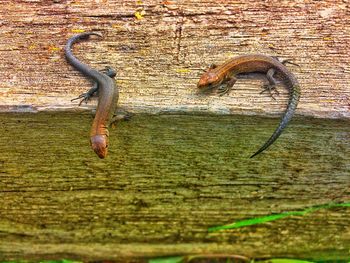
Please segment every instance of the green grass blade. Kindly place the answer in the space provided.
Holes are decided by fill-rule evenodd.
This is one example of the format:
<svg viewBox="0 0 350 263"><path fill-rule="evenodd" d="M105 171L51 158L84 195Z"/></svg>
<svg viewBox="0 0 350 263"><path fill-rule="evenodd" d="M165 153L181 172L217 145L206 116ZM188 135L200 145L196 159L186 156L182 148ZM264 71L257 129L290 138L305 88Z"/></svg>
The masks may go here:
<svg viewBox="0 0 350 263"><path fill-rule="evenodd" d="M213 232L221 230L238 228L253 225L261 224L267 222L276 220L281 219L288 216L298 215L302 216L306 214L314 212L321 209L327 209L337 207L350 207L350 203L341 203L337 204L335 203L331 203L329 204L321 205L308 208L305 209L301 211L291 211L278 214L269 215L261 217L254 218L238 221L230 224L219 226L212 227L208 228L208 232Z"/></svg>
<svg viewBox="0 0 350 263"><path fill-rule="evenodd" d="M182 263L184 259L185 258L181 256L177 256L175 257L167 257L151 259L147 262L149 263Z"/></svg>

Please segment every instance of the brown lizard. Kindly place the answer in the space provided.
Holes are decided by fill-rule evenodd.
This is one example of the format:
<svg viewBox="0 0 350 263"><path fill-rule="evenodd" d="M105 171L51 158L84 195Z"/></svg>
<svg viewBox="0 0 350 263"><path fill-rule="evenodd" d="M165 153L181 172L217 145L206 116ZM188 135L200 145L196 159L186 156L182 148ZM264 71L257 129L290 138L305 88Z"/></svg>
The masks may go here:
<svg viewBox="0 0 350 263"><path fill-rule="evenodd" d="M116 71L109 67L107 67L105 71L100 72L91 68L77 59L72 53L71 49L73 44L83 39L88 39L92 34L101 37L103 36L99 33L95 32L89 32L83 33L74 36L69 39L65 47L65 54L67 59L70 64L83 74L95 81L95 86L87 92L80 95L77 99L82 99L79 105L84 101L87 102L98 90L98 104L95 117L92 126L90 133L90 139L91 145L96 154L101 158L105 158L107 154L109 141L108 138L109 137L108 126L111 123L113 115L118 99L118 90L114 78L116 75Z"/></svg>
<svg viewBox="0 0 350 263"><path fill-rule="evenodd" d="M202 91L206 91L218 88L219 93L222 95L227 93L230 91L237 80L236 76L242 73L249 73L256 72L265 73L270 84L265 84L263 92L266 90L270 92L271 96L273 90L278 93L276 89L277 80L273 77L276 75L283 80L290 93L288 105L286 110L277 128L272 135L260 149L249 158L251 158L257 155L269 147L280 135L291 119L297 106L300 96L300 87L296 78L287 68L284 64L287 63L297 65L287 60L280 62L277 58L258 54L253 54L251 55L244 55L234 58L219 66L214 65L205 73L201 77L197 85L198 88Z"/></svg>

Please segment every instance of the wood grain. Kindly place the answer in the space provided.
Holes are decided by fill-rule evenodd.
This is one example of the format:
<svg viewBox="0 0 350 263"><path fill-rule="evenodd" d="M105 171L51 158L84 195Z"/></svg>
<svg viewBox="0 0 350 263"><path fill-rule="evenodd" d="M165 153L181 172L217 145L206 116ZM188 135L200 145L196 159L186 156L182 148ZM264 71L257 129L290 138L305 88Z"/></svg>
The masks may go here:
<svg viewBox="0 0 350 263"><path fill-rule="evenodd" d="M73 1L63 0L49 1L1 0L0 17L0 77L0 109L7 111L24 111L78 109L77 103L71 103L70 99L87 90L92 84L65 62L62 49L67 39L77 32L94 30L103 32L104 39L78 44L73 51L79 58L97 69L109 65L117 69L120 92L120 107L133 112L214 112L224 114L280 114L286 106L287 92L283 87L281 95L276 102L266 95L260 95L262 79L240 79L229 96L196 96L196 84L201 73L212 63L221 63L234 56L249 53L259 53L292 59L302 67L290 66L291 71L297 75L302 87L302 95L297 114L331 118L350 117L350 44L350 13L349 2L344 0L298 1L238 1L222 0L160 1L108 0ZM82 108L94 108L93 103Z"/></svg>

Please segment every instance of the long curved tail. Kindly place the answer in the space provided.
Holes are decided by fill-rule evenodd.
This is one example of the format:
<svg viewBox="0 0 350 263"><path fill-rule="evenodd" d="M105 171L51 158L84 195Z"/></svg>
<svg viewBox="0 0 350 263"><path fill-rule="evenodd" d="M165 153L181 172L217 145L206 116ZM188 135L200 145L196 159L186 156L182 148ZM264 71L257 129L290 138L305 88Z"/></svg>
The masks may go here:
<svg viewBox="0 0 350 263"><path fill-rule="evenodd" d="M260 149L249 158L252 158L260 153L269 147L280 135L291 119L296 109L300 96L300 88L299 84L295 83L291 88L291 92L287 108L279 124L279 125L272 135Z"/></svg>
<svg viewBox="0 0 350 263"><path fill-rule="evenodd" d="M89 76L93 78L94 78L94 76L93 69L87 65L81 62L74 56L72 52L72 45L80 40L87 39L92 35L95 35L101 37L103 35L97 32L85 32L87 33L82 33L74 36L69 39L65 47L65 55L69 63L79 71L85 75Z"/></svg>

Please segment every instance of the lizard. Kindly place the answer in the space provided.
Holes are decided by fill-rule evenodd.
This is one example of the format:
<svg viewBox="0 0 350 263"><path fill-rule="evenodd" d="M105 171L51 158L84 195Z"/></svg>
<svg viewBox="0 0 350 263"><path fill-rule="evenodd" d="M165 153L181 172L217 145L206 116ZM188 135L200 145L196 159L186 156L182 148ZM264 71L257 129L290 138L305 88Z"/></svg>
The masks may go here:
<svg viewBox="0 0 350 263"><path fill-rule="evenodd" d="M252 54L248 55L242 55L231 59L219 66L213 65L200 78L196 87L202 92L217 89L221 96L230 92L240 74L256 72L262 73L266 73L268 84L263 85L264 90L261 93L268 90L273 98L272 91L278 92L276 89L277 82L275 78L275 75L283 80L290 93L289 98L288 105L284 113L278 126L269 139L261 147L257 152L249 157L252 158L267 149L280 135L291 119L296 109L300 96L300 86L296 78L287 68L284 64L288 63L298 65L286 60L280 62L277 58L259 54Z"/></svg>
<svg viewBox="0 0 350 263"><path fill-rule="evenodd" d="M108 66L104 71L98 71L81 62L73 55L72 50L73 44L81 40L87 39L93 35L100 37L102 37L102 34L95 32L86 32L84 33L78 34L68 39L65 49L65 55L67 60L70 64L84 75L92 79L95 83L94 87L87 92L80 95L77 99L82 99L79 105L84 101L87 102L98 90L98 103L96 113L92 125L90 133L90 141L92 148L98 156L98 157L102 159L106 157L108 150L109 141L108 139L109 135L108 126L112 119L117 103L119 95L119 91L116 85L114 78L116 75L116 71Z"/></svg>

